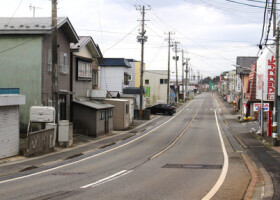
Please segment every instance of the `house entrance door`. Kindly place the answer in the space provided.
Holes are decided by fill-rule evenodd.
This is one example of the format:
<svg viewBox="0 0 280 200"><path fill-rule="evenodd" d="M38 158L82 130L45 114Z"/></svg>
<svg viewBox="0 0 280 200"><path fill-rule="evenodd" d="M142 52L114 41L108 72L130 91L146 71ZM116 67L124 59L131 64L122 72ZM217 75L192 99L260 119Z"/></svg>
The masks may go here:
<svg viewBox="0 0 280 200"><path fill-rule="evenodd" d="M59 106L60 115L59 119L62 120L66 120L66 95L60 95Z"/></svg>
<svg viewBox="0 0 280 200"><path fill-rule="evenodd" d="M105 110L105 134L109 133L109 110L107 110L109 109Z"/></svg>

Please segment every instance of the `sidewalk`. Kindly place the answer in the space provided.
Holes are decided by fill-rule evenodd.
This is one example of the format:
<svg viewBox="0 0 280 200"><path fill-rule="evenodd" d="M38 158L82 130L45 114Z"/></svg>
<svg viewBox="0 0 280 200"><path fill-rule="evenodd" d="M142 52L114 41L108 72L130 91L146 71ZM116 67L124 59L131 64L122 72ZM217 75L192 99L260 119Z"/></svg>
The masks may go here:
<svg viewBox="0 0 280 200"><path fill-rule="evenodd" d="M0 177L2 177L21 172L42 167L53 165L63 161L90 153L104 148L120 142L136 135L156 125L167 118L161 115L153 115L149 121L145 120L135 120L133 124L134 128L126 131L115 131L109 135L105 135L101 137L97 138L90 137L82 135L74 135L74 144L72 147L66 148L55 147L55 151L51 153L39 156L29 158L21 156L15 156L8 158L4 159L0 159Z"/></svg>
<svg viewBox="0 0 280 200"><path fill-rule="evenodd" d="M271 145L271 139L267 137L261 137L255 134L252 130L252 128L256 130L258 129L258 122L254 121L240 123L237 119L239 115L238 113L234 113L231 105L224 101L216 95L216 98L219 104L222 111L222 115L224 120L233 136L237 139L244 149L246 155L248 155L251 161L251 166L248 166L248 168L253 167L254 171L251 182L255 181L254 188L247 188L252 190L251 199L280 199L280 153L279 155L280 148L278 147L273 148Z"/></svg>

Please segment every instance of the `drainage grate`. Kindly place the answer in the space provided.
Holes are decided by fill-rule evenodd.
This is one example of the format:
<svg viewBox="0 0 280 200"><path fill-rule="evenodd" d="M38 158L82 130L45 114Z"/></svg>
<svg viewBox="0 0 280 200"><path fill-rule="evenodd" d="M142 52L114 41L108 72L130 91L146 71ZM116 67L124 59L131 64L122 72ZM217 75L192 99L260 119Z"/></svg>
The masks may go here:
<svg viewBox="0 0 280 200"><path fill-rule="evenodd" d="M82 175L86 173L84 172L56 172L51 174L52 175L58 175L62 176L77 175Z"/></svg>
<svg viewBox="0 0 280 200"><path fill-rule="evenodd" d="M196 164L167 164L161 168L174 168L189 169L222 169L222 165L212 165Z"/></svg>

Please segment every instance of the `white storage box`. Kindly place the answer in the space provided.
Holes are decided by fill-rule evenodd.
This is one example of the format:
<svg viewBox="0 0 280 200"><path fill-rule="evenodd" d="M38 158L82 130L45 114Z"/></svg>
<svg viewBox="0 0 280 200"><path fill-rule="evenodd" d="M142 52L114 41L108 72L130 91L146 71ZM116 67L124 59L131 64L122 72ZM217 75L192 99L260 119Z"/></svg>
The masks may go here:
<svg viewBox="0 0 280 200"><path fill-rule="evenodd" d="M55 120L55 109L53 107L45 106L32 106L30 109L30 121L33 122L43 122L47 123L54 122Z"/></svg>

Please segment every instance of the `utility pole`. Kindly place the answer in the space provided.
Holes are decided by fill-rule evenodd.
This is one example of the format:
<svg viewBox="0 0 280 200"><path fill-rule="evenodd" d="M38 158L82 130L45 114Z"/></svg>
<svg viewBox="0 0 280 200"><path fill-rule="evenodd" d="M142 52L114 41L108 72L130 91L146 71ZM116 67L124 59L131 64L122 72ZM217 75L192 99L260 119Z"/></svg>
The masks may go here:
<svg viewBox="0 0 280 200"><path fill-rule="evenodd" d="M185 69L186 74L186 78L185 82L187 94L187 98L186 96L187 100L189 100L189 96L188 85L188 71L189 73L188 63L190 59L191 58L187 58L186 61L186 71Z"/></svg>
<svg viewBox="0 0 280 200"><path fill-rule="evenodd" d="M274 0L273 9L271 12L273 12L273 37L275 37L277 33L276 32L277 27L276 29L277 24L277 15L276 17L277 11L276 13L277 6L277 2L276 4L277 0Z"/></svg>
<svg viewBox="0 0 280 200"><path fill-rule="evenodd" d="M55 117L55 122L58 126L58 72L57 59L58 61L57 54L57 46L58 48L57 41L57 0L52 0L52 102L53 106L55 109L56 116ZM58 129L57 127L57 131L56 135L58 133Z"/></svg>
<svg viewBox="0 0 280 200"><path fill-rule="evenodd" d="M272 126L273 134L273 146L277 146L278 131L277 130L277 114L278 110L277 106L278 102L278 79L279 73L278 75L279 63L279 27L278 25L276 32L276 58L275 75L275 91L274 96L273 113L273 122ZM276 8L276 7L274 7L274 11ZM274 5L276 6L276 4Z"/></svg>
<svg viewBox="0 0 280 200"><path fill-rule="evenodd" d="M137 36L137 41L141 43L141 61L140 78L140 117L142 120L143 116L143 84L143 80L144 62L144 44L147 40L147 38L149 37L145 36L146 31L145 30L145 13L146 9L145 6L140 6L136 7L136 10L140 10L142 17L141 24L142 22L140 36ZM150 6L149 9L147 10L150 10Z"/></svg>
<svg viewBox="0 0 280 200"><path fill-rule="evenodd" d="M182 102L184 102L185 98L185 89L184 74L184 70L185 72L184 67L185 64L184 59L184 49L182 49Z"/></svg>
<svg viewBox="0 0 280 200"><path fill-rule="evenodd" d="M167 104L170 104L170 55L171 39L171 34L175 34L174 33L168 32L168 76L167 91Z"/></svg>
<svg viewBox="0 0 280 200"><path fill-rule="evenodd" d="M175 57L172 57L175 59L176 73L176 89L175 87L176 91L176 101L178 104L179 95L179 91L178 76L178 67L177 63L178 59L177 52L178 54L178 49L177 45L180 43L176 41L174 42L175 48Z"/></svg>

